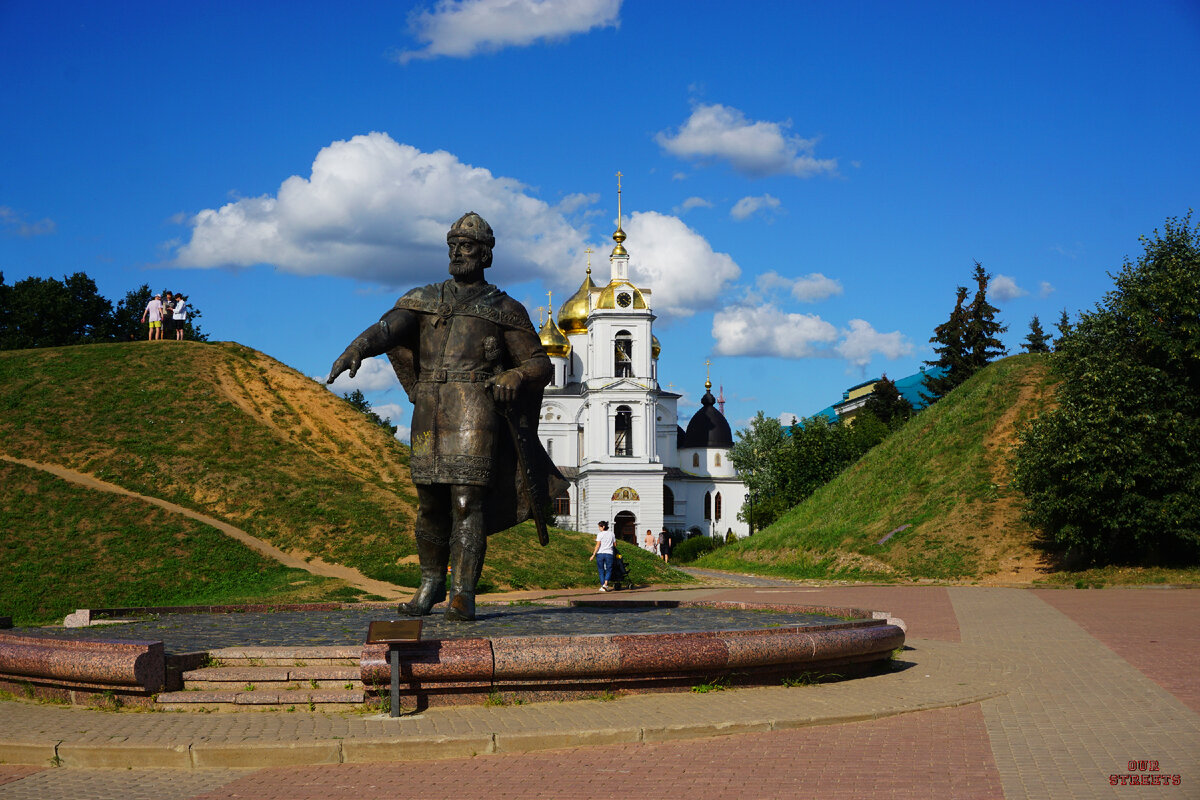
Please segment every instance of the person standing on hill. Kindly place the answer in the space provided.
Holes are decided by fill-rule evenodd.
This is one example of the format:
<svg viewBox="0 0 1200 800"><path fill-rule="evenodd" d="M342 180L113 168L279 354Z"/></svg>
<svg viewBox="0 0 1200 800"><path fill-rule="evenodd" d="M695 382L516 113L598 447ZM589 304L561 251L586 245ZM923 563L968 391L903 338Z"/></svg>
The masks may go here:
<svg viewBox="0 0 1200 800"><path fill-rule="evenodd" d="M149 316L149 324L148 341L157 339L161 340L162 336L163 305L161 295L155 295L148 303L140 321L144 324Z"/></svg>
<svg viewBox="0 0 1200 800"><path fill-rule="evenodd" d="M175 304L173 310L173 317L176 339L178 341L182 341L184 337L184 330L187 319L187 297L181 294L177 294Z"/></svg>
<svg viewBox="0 0 1200 800"><path fill-rule="evenodd" d="M174 338L174 332L175 328L174 319L174 310L176 303L177 295L167 290L164 294L163 325L163 336L168 339Z"/></svg>

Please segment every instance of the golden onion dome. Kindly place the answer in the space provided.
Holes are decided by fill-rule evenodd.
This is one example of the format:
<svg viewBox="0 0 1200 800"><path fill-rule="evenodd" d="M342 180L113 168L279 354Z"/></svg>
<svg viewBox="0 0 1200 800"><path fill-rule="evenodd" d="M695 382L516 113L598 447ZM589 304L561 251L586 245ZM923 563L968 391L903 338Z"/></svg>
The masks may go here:
<svg viewBox="0 0 1200 800"><path fill-rule="evenodd" d="M614 256L628 256L628 253L623 244L627 237L620 224L612 236L616 244L613 249L611 255Z"/></svg>
<svg viewBox="0 0 1200 800"><path fill-rule="evenodd" d="M652 334L651 351L653 359L658 359L661 352L661 344L657 337Z"/></svg>
<svg viewBox="0 0 1200 800"><path fill-rule="evenodd" d="M601 291L596 305L597 309L644 309L648 307L640 290L627 280L614 280ZM623 303L622 298L627 298Z"/></svg>
<svg viewBox="0 0 1200 800"><path fill-rule="evenodd" d="M561 333L568 335L585 333L587 329L587 318L590 312L590 295L596 288L591 278L591 269L589 265L585 279L576 293L561 306L558 316L558 327Z"/></svg>
<svg viewBox="0 0 1200 800"><path fill-rule="evenodd" d="M572 349L569 341L550 316L539 333L540 342L548 356L555 357L569 357Z"/></svg>

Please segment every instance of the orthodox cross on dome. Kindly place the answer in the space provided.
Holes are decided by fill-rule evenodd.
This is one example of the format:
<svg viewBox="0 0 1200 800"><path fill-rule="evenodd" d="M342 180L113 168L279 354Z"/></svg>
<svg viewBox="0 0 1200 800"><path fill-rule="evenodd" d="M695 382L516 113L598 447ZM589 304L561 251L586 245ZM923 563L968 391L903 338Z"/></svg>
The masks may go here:
<svg viewBox="0 0 1200 800"><path fill-rule="evenodd" d="M591 271L590 256L593 250L590 246L584 249L587 256L587 275L591 276Z"/></svg>
<svg viewBox="0 0 1200 800"><path fill-rule="evenodd" d="M618 228L619 230L622 226L623 217L622 219L621 198L622 192L621 179L623 175L619 170L616 174L618 185Z"/></svg>
<svg viewBox="0 0 1200 800"><path fill-rule="evenodd" d="M710 391L711 389L710 368L711 364L711 360L706 359L705 363L706 367L706 379L705 386L706 390Z"/></svg>
<svg viewBox="0 0 1200 800"><path fill-rule="evenodd" d="M611 256L613 258L623 257L628 259L628 253L624 247L623 243L627 237L622 227L623 217L621 202L622 202L622 192L621 179L623 175L619 170L616 174L618 181L618 226L612 237L616 244L612 251ZM614 261L614 278L627 279L624 274L616 274L618 267Z"/></svg>

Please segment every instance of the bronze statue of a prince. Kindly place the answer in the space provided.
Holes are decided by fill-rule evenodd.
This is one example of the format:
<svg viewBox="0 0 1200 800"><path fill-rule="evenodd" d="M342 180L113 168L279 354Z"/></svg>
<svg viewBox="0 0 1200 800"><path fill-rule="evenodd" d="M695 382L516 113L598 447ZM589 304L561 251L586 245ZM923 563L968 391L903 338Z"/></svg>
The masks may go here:
<svg viewBox="0 0 1200 800"><path fill-rule="evenodd" d="M552 378L552 367L524 307L484 279L484 270L491 265L495 238L489 223L472 211L457 220L447 232L450 279L408 291L381 319L356 338L334 362L327 383L348 370L352 378L365 358L386 353L413 405L411 471L419 502L415 533L422 582L411 600L400 605L401 614L426 615L447 596L447 565L452 565L451 591L445 618L462 622L475 619L475 595L489 535L533 518L544 545L547 500L567 486L540 445L536 430L544 387Z"/></svg>

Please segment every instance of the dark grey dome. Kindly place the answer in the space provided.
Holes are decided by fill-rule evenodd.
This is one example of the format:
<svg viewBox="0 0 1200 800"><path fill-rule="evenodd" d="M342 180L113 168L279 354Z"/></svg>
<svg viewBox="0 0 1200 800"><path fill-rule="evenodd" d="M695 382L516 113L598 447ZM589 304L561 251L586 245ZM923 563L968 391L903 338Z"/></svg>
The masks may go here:
<svg viewBox="0 0 1200 800"><path fill-rule="evenodd" d="M717 399L707 390L701 401L702 407L690 420L681 446L687 448L730 448L733 444L731 429L726 419L715 406Z"/></svg>

